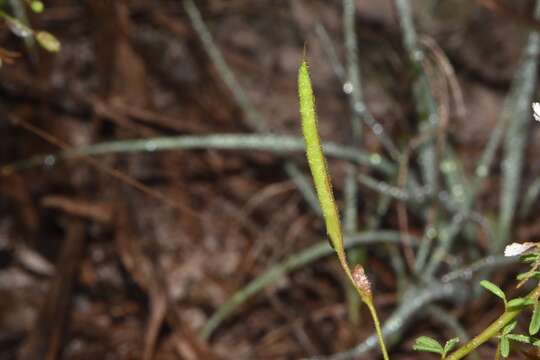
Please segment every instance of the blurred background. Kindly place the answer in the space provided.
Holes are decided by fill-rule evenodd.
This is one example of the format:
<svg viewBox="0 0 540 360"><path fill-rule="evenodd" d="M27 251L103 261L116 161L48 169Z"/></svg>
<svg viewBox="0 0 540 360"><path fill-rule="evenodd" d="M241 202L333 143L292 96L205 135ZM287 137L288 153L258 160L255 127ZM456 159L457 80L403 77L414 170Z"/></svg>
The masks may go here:
<svg viewBox="0 0 540 360"><path fill-rule="evenodd" d="M376 302L394 359L428 359L436 357L411 350L415 337L426 334L442 341L458 336L463 343L491 323L503 310L502 304L478 288L479 279L489 279L517 297L514 277L524 266L501 256L506 243L538 240L540 125L532 119L531 104L537 97L540 1L466 0L207 0L203 1L137 0L47 0L42 12L34 0L0 0L0 287L0 359L377 359L378 355L370 317L349 284L325 238L325 229L313 192L303 148L297 102L297 70L305 47L314 86L322 136L347 239L349 262L363 264L371 280ZM490 342L469 358L492 358L497 344ZM39 38L40 30L53 34L62 47L56 53L54 39ZM510 358L523 358L529 349L515 347Z"/></svg>

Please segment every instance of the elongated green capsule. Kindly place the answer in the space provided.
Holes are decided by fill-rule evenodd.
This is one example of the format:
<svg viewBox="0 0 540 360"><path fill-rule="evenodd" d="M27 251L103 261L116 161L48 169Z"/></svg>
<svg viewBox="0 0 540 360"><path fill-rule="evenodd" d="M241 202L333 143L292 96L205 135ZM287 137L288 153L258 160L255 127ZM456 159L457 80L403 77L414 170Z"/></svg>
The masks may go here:
<svg viewBox="0 0 540 360"><path fill-rule="evenodd" d="M306 154L325 222L327 233L331 243L338 254L344 254L343 239L341 230L339 214L333 194L332 189L331 181L329 177L326 162L323 153L317 127L317 118L315 106L315 101L308 68L307 62L304 58L299 69L298 84L299 97L303 134L306 146Z"/></svg>
<svg viewBox="0 0 540 360"><path fill-rule="evenodd" d="M334 197L325 159L322 150L320 139L318 134L316 113L314 96L305 55L299 69L298 81L300 110L303 133L306 146L306 151L309 165L325 222L327 233L343 269L358 292L363 302L367 305L375 325L377 337L385 360L389 359L383 337L379 319L373 301L373 297L370 283L362 266L356 267L352 272L348 264L344 248L339 215Z"/></svg>

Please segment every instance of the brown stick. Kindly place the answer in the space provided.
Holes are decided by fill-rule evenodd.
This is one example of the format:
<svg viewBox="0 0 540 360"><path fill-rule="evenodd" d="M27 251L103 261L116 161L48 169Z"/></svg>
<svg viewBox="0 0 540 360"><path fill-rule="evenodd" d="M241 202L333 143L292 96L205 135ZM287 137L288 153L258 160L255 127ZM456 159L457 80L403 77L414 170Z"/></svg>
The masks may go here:
<svg viewBox="0 0 540 360"><path fill-rule="evenodd" d="M70 306L73 284L76 278L83 255L85 240L84 225L82 221L74 218L70 224L57 263L55 276L52 280L47 294L40 310L33 329L27 338L19 353L19 359L24 360L42 359L51 360L58 359L60 356L62 343L69 315Z"/></svg>

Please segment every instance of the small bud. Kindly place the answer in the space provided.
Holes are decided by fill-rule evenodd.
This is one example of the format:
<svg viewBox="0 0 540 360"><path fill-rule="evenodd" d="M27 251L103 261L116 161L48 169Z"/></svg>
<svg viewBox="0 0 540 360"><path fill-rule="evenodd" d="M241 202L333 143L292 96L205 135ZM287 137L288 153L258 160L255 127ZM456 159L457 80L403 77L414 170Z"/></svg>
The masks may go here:
<svg viewBox="0 0 540 360"><path fill-rule="evenodd" d="M50 52L57 52L59 51L61 46L60 43L56 37L48 32L44 31L39 31L35 36L37 40L41 47Z"/></svg>
<svg viewBox="0 0 540 360"><path fill-rule="evenodd" d="M533 102L532 105L533 112L533 116L536 121L540 121L540 103L538 102Z"/></svg>
<svg viewBox="0 0 540 360"><path fill-rule="evenodd" d="M37 0L31 2L30 6L33 12L38 13L39 13L43 12L44 8L44 6L42 2Z"/></svg>
<svg viewBox="0 0 540 360"><path fill-rule="evenodd" d="M364 296L370 297L372 296L371 285L369 280L364 270L363 266L359 265L357 265L353 268L352 273L352 278L354 282L354 285L361 291Z"/></svg>
<svg viewBox="0 0 540 360"><path fill-rule="evenodd" d="M513 243L505 247L504 254L505 257L509 257L521 255L530 249L536 246L538 244L531 242L526 242L524 243Z"/></svg>

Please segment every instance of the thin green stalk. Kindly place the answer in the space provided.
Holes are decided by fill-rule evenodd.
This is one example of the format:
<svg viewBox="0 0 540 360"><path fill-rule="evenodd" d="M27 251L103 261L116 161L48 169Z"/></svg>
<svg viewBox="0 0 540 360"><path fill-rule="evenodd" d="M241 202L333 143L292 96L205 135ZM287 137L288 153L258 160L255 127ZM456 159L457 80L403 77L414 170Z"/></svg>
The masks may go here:
<svg viewBox="0 0 540 360"><path fill-rule="evenodd" d="M355 25L355 5L353 0L343 0L343 28L347 65L347 79L343 88L345 92L349 97L349 103L351 111L351 127L353 144L360 149L362 143L363 123L358 113L354 111L354 107L355 103L362 101L362 91L360 81L360 71L358 61L356 32ZM359 171L354 165L348 165L345 184L345 198L344 225L346 234L357 232L358 222L358 185L356 177ZM353 286L349 285L346 290L349 307L349 315L352 321L357 322L361 302ZM348 254L348 260L354 265L362 263L366 255L365 249L359 248L351 250Z"/></svg>
<svg viewBox="0 0 540 360"><path fill-rule="evenodd" d="M443 283L447 283L455 281L460 279L465 280L471 280L473 274L482 271L512 264L519 262L519 257L507 257L499 255L490 255L474 262L466 266L448 273L442 276L440 280Z"/></svg>
<svg viewBox="0 0 540 360"><path fill-rule="evenodd" d="M106 142L75 148L54 154L39 155L13 164L5 165L0 168L0 173L5 175L12 172L38 166L53 166L61 160L75 158L82 156L92 156L119 153L154 152L179 149L186 150L206 149L267 151L277 154L286 154L303 151L305 147L302 139L290 136L239 134L213 134L214 135L160 137L147 139L137 139ZM369 166L388 174L395 172L396 168L388 161L378 154L365 152L349 147L340 146L334 143L325 143L322 145L324 153L328 156L343 159L361 165Z"/></svg>
<svg viewBox="0 0 540 360"><path fill-rule="evenodd" d="M327 30L322 23L318 22L315 27L315 30L318 37L322 46L322 48L326 55L332 67L335 74L340 81L343 82L345 81L345 70L338 57L336 48L333 41L330 37Z"/></svg>
<svg viewBox="0 0 540 360"><path fill-rule="evenodd" d="M414 76L414 94L416 107L419 118L419 129L422 134L426 134L429 138L420 148L420 163L427 189L430 194L435 193L437 186L437 170L436 151L433 138L434 130L439 124L439 115L437 111L437 107L429 81L423 69L422 64L424 53L418 43L411 10L408 0L394 0L403 38L403 43L408 55L408 59Z"/></svg>
<svg viewBox="0 0 540 360"><path fill-rule="evenodd" d="M372 115L368 109L363 95L361 70L358 57L357 40L355 25L355 2L352 0L343 0L343 25L347 64L347 78L342 88L349 97L349 101L352 114L353 136L358 140L362 134L362 123L366 124L378 138L393 160L398 160L400 155L399 151L391 139L386 133L383 127Z"/></svg>
<svg viewBox="0 0 540 360"><path fill-rule="evenodd" d="M497 319L479 334L466 344L448 356L447 356L446 360L459 360L466 356L481 345L497 335L502 329L519 315L525 308L509 308ZM527 299L537 300L540 295L540 288L538 285L533 291L526 296Z"/></svg>
<svg viewBox="0 0 540 360"><path fill-rule="evenodd" d="M27 31L31 31L29 32L33 34L33 30L27 25L30 23L27 14L25 6L20 0L9 0L10 5L17 20L23 26L27 28ZM36 52L35 41L34 36L25 36L23 39L28 52L30 56L32 62L36 63L38 55Z"/></svg>
<svg viewBox="0 0 540 360"><path fill-rule="evenodd" d="M389 357L384 340L384 337L381 329L381 325L378 316L377 312L374 305L372 301L367 303L367 306L373 319L375 327L376 333L380 348L381 348L383 354L383 358L386 360L390 359L389 358Z"/></svg>
<svg viewBox="0 0 540 360"><path fill-rule="evenodd" d="M358 192L358 185L356 179L356 175L357 171L354 165L350 164L347 167L344 196L345 209L344 214L345 235L356 233L358 230L358 206L357 202ZM357 294L355 289L348 281L345 286L348 308L349 318L354 325L358 323L361 302ZM366 253L365 249L358 247L348 252L348 261L354 265L362 263L365 261Z"/></svg>
<svg viewBox="0 0 540 360"><path fill-rule="evenodd" d="M360 79L360 73L358 61L357 46L355 23L355 5L353 0L343 0L343 29L345 42L347 65L347 79L344 85L344 91L349 97L350 108L353 110L351 120L353 140L360 145L362 138L362 121L358 113L354 111L355 106L358 102L363 104L363 97Z"/></svg>
<svg viewBox="0 0 540 360"><path fill-rule="evenodd" d="M420 288L412 286L403 294L401 303L395 311L387 318L382 327L382 333L386 340L390 344L395 344L400 337L401 332L410 324L410 320L425 308L425 306L439 300L445 299L449 299L457 302L462 301L466 293L463 283L457 281L449 284L444 284L436 283L426 288ZM356 359L377 346L378 342L378 335L373 334L348 351L327 356L318 356L309 359L311 360L351 360Z"/></svg>

